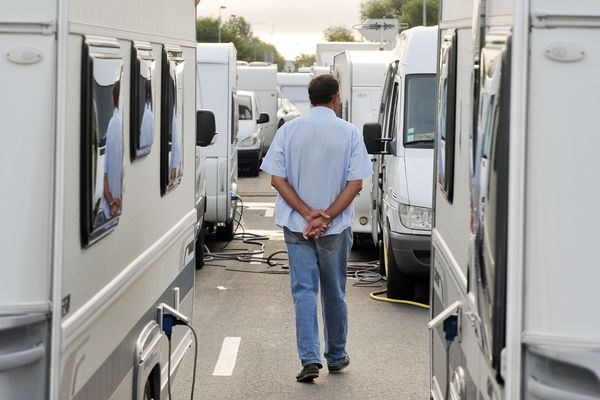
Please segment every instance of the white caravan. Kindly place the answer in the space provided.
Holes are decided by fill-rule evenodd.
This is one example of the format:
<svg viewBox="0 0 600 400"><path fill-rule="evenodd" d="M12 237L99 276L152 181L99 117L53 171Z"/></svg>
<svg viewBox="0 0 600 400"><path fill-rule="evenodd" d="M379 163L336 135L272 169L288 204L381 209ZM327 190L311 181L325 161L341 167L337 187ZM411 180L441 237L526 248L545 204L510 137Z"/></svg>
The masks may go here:
<svg viewBox="0 0 600 400"><path fill-rule="evenodd" d="M231 240L234 233L234 220L237 203L236 197L238 180L237 148L238 118L238 110L236 88L237 83L236 76L237 53L233 43L198 43L197 48L197 82L198 88L197 109L211 109L215 115L217 136L215 142L207 147L204 151L206 158L206 202L205 223L209 230L216 230L217 235L224 240Z"/></svg>
<svg viewBox="0 0 600 400"><path fill-rule="evenodd" d="M263 124L264 143L263 150L263 155L266 153L273 139L277 129L277 117L278 103L277 80L277 65L257 65L239 66L237 67L238 81L238 90L254 91L258 97L261 105L261 111L269 115L269 122Z"/></svg>
<svg viewBox="0 0 600 400"><path fill-rule="evenodd" d="M331 73L331 67L327 66L319 66L315 65L311 67L311 79L318 76Z"/></svg>
<svg viewBox="0 0 600 400"><path fill-rule="evenodd" d="M308 85L311 79L311 73L299 72L297 73L277 73L277 82L283 97L291 101L303 115L309 112L311 106L308 94Z"/></svg>
<svg viewBox="0 0 600 400"><path fill-rule="evenodd" d="M431 395L433 399L600 399L600 323L597 317L600 274L597 251L600 210L592 204L600 195L600 190L594 179L600 138L597 132L597 113L600 108L599 42L600 38L600 3L582 0L562 1L461 0L441 2L437 124L435 218L432 234Z"/></svg>
<svg viewBox="0 0 600 400"><path fill-rule="evenodd" d="M361 132L364 124L378 119L382 95L382 90L386 73L393 54L389 51L374 51L346 51L335 56L334 63L334 74L340 85L341 102L338 116L355 125ZM372 177L363 180L363 187L367 189L358 194L354 201L354 215L352 230L357 238L367 237L372 238L371 210L372 198L370 189L372 185Z"/></svg>
<svg viewBox="0 0 600 400"><path fill-rule="evenodd" d="M244 168L248 168L251 175L258 176L260 164L262 158L264 142L264 135L263 130L264 124L269 123L269 115L262 112L259 99L255 92L247 91L238 91L239 119L239 132L238 137L239 141L238 148L238 162L240 170Z"/></svg>
<svg viewBox="0 0 600 400"><path fill-rule="evenodd" d="M373 239L380 247L380 260L387 273L387 296L393 298L426 300L427 290L416 290L418 282L425 281L429 274L430 266L432 190L436 60L438 27L417 27L402 32L399 36L386 77L380 110L381 114L379 123L366 125L364 132L367 148L371 154L380 154L381 149L385 150L383 157L376 157L375 176L373 183L373 209L372 213Z"/></svg>
<svg viewBox="0 0 600 400"><path fill-rule="evenodd" d="M380 50L380 44L375 42L323 42L316 44L316 66L323 67L331 67L334 63L334 56L347 50ZM391 44L386 44L383 46L391 46ZM390 48L384 49L389 50Z"/></svg>
<svg viewBox="0 0 600 400"><path fill-rule="evenodd" d="M192 317L194 293L195 155L195 3L185 0L139 2L127 0L92 1L32 0L0 4L0 62L3 145L0 149L0 176L8 191L0 209L0 251L2 255L0 293L0 399L145 399L166 397L169 369L172 375L194 341L187 326L175 326L170 347L166 335L168 314ZM96 194L97 181L103 189Z"/></svg>

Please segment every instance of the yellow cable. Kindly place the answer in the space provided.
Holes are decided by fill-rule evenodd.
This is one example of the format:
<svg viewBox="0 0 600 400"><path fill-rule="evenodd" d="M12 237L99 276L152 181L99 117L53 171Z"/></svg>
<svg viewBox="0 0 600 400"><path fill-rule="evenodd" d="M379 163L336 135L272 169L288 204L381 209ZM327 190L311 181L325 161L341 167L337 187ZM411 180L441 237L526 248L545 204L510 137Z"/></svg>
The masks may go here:
<svg viewBox="0 0 600 400"><path fill-rule="evenodd" d="M392 303L409 305L418 307L426 309L430 309L429 305L411 301L405 300L392 299L383 297L377 296L378 294L382 294L387 292L387 289L383 289L385 290L380 290L371 292L369 295L370 298L377 301L387 302Z"/></svg>

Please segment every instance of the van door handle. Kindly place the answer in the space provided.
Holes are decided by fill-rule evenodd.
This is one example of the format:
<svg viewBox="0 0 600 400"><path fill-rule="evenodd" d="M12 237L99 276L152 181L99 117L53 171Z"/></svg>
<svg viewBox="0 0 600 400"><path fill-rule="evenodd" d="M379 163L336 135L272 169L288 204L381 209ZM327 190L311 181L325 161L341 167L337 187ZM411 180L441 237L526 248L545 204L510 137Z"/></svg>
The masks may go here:
<svg viewBox="0 0 600 400"><path fill-rule="evenodd" d="M561 389L550 386L536 380L530 379L527 386L528 393L534 397L539 399L546 400L562 400L566 399L575 400L596 400L600 399L600 398L595 396L591 396L569 392Z"/></svg>
<svg viewBox="0 0 600 400"><path fill-rule="evenodd" d="M23 351L0 355L0 372L8 370L15 369L31 364L38 361L43 358L45 352L45 348L43 344L40 344L33 348L29 349Z"/></svg>

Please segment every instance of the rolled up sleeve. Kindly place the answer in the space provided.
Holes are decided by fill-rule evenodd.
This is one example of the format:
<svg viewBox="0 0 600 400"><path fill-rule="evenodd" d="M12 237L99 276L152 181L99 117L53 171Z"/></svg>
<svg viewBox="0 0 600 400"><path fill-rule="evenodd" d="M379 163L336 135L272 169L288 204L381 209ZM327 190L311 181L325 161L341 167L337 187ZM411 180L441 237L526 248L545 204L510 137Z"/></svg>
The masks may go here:
<svg viewBox="0 0 600 400"><path fill-rule="evenodd" d="M284 132L281 128L276 134L271 144L267 153L264 158L260 168L265 172L273 176L283 177L287 179L284 142Z"/></svg>
<svg viewBox="0 0 600 400"><path fill-rule="evenodd" d="M347 181L364 179L370 177L373 173L372 163L370 159L363 141L358 132L359 131L355 129L352 135L351 150L347 174Z"/></svg>

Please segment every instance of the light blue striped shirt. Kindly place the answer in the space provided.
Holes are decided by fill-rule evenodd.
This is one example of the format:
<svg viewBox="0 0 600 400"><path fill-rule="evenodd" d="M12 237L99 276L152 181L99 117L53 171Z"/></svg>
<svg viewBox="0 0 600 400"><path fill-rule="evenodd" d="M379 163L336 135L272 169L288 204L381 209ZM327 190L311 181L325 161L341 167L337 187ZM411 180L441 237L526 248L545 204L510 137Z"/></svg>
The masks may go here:
<svg viewBox="0 0 600 400"><path fill-rule="evenodd" d="M309 113L285 124L278 130L261 166L262 170L272 175L285 178L304 202L313 210L326 210L335 200L345 187L348 181L364 179L372 175L372 165L361 136L355 126L337 117L331 109L326 107L312 107ZM275 206L275 221L278 226L285 227L294 232L302 232L307 224L303 217L289 206L282 197L278 195ZM353 215L353 204L335 218L325 235L338 234L352 225Z"/></svg>

